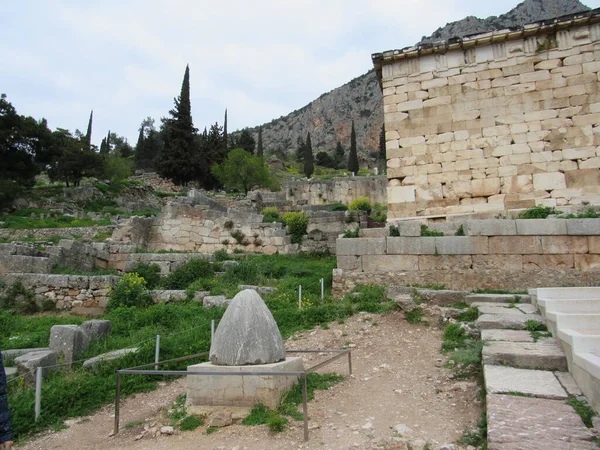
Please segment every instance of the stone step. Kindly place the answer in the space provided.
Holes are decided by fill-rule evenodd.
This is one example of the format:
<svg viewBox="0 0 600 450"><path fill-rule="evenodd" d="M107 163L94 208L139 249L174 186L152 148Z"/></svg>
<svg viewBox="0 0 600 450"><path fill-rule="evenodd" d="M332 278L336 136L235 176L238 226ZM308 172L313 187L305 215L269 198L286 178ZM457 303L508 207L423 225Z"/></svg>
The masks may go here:
<svg viewBox="0 0 600 450"><path fill-rule="evenodd" d="M482 329L481 332L481 340L485 342L490 341L497 341L520 342L531 342L531 343L535 341L530 332L525 330L517 330L495 329Z"/></svg>
<svg viewBox="0 0 600 450"><path fill-rule="evenodd" d="M555 375L551 371L540 370L522 369L510 367L491 365L484 365L484 375L486 391L489 394L504 394L511 393L551 399L568 399L568 394Z"/></svg>
<svg viewBox="0 0 600 450"><path fill-rule="evenodd" d="M483 349L482 354L483 364L510 366L515 368L560 371L566 371L568 370L566 357L554 339L542 339L537 342L508 342L494 341L485 343Z"/></svg>
<svg viewBox="0 0 600 450"><path fill-rule="evenodd" d="M475 302L471 304L471 307L477 307L481 315L482 314L534 314L538 312L537 308L531 304L527 303L520 304L510 303L495 303Z"/></svg>
<svg viewBox="0 0 600 450"><path fill-rule="evenodd" d="M5 374L7 379L9 379L13 378L17 376L17 368L15 367L4 367Z"/></svg>
<svg viewBox="0 0 600 450"><path fill-rule="evenodd" d="M487 394L487 419L488 449L493 450L535 449L554 450L597 450L598 448L594 443L595 436L583 423L579 415L565 401L495 394Z"/></svg>
<svg viewBox="0 0 600 450"><path fill-rule="evenodd" d="M573 363L577 365L586 371L590 375L594 378L597 385L600 378L600 349L594 351L588 352L580 352L574 353L573 358Z"/></svg>
<svg viewBox="0 0 600 450"><path fill-rule="evenodd" d="M565 329L559 329L556 337L570 346L574 352L582 352L591 351L596 349L600 349L600 328L586 328L576 329L569 328Z"/></svg>
<svg viewBox="0 0 600 450"><path fill-rule="evenodd" d="M565 299L569 300L576 299L600 299L600 287L559 287L555 288L536 288L536 294L538 301L550 299Z"/></svg>
<svg viewBox="0 0 600 450"><path fill-rule="evenodd" d="M585 314L571 313L548 312L545 314L547 321L554 323L558 329L575 328L573 329L582 328L596 328L600 322L600 314L595 314L589 313Z"/></svg>
<svg viewBox="0 0 600 450"><path fill-rule="evenodd" d="M575 299L571 300L563 299L546 299L548 300L538 301L538 305L540 309L546 312L575 313L591 313L600 314L600 299Z"/></svg>
<svg viewBox="0 0 600 450"><path fill-rule="evenodd" d="M467 295L465 301L469 304L476 302L495 303L509 303L513 302L522 303L531 303L531 299L529 295L523 294L471 294Z"/></svg>
<svg viewBox="0 0 600 450"><path fill-rule="evenodd" d="M537 314L523 314L519 315L515 314L483 314L478 317L475 325L480 329L501 329L524 330L526 329L526 325L529 320L545 323L545 321L543 317Z"/></svg>

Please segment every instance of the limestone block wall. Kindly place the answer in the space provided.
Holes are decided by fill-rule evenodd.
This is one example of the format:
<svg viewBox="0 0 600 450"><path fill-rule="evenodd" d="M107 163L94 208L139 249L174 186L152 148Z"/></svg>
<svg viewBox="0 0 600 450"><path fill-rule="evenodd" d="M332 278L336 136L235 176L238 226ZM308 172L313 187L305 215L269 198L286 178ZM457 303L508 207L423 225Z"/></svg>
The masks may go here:
<svg viewBox="0 0 600 450"><path fill-rule="evenodd" d="M355 285L372 283L402 285L443 285L447 288L470 290L487 288L518 291L540 286L587 286L600 284L600 219L552 219L504 220L491 219L487 220L470 220L463 223L464 236L422 237L415 235L413 224L400 225L400 237L369 237L354 239L337 239L337 253L338 269L334 270L333 285L334 295L340 296L353 289Z"/></svg>
<svg viewBox="0 0 600 450"><path fill-rule="evenodd" d="M49 300L55 303L57 310L67 310L82 313L102 312L108 301L109 290L117 284L119 277L113 276L82 276L15 273L0 274L0 280L10 286L19 280L27 288L34 291L38 300Z"/></svg>
<svg viewBox="0 0 600 450"><path fill-rule="evenodd" d="M5 239L13 239L30 238L40 240L56 237L67 239L72 239L76 237L80 239L91 239L99 233L103 233L112 232L115 228L114 224L107 226L83 227L55 228L23 229L14 229L0 228L0 238Z"/></svg>
<svg viewBox="0 0 600 450"><path fill-rule="evenodd" d="M504 30L422 47L391 51L372 55L382 85L386 134L389 219L417 216L430 216L506 210L540 205L556 206L600 203L600 28L598 11L592 11L582 16L529 25L520 30Z"/></svg>
<svg viewBox="0 0 600 450"><path fill-rule="evenodd" d="M288 202L298 205L318 205L329 204L337 202L348 204L357 197L365 197L369 198L372 204L378 203L383 204L387 204L386 182L387 180L385 176L373 176L371 177L354 177L338 178L328 181L302 181L285 183L283 187L286 193L286 198Z"/></svg>

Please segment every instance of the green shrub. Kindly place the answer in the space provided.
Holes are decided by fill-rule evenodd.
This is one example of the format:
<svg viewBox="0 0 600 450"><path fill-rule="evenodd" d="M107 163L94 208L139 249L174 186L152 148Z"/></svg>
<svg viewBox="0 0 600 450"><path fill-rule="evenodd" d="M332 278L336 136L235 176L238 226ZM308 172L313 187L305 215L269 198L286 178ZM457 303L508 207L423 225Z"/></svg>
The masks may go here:
<svg viewBox="0 0 600 450"><path fill-rule="evenodd" d="M534 320L527 320L525 326L526 326L526 330L532 332L543 332L547 331L547 329L546 325L538 321Z"/></svg>
<svg viewBox="0 0 600 450"><path fill-rule="evenodd" d="M520 213L519 217L522 219L544 219L551 215L560 213L554 207L550 207L538 205Z"/></svg>
<svg viewBox="0 0 600 450"><path fill-rule="evenodd" d="M19 281L17 281L8 288L4 294L5 295L0 296L0 308L12 311L21 314L32 314L38 312L39 308L35 300L35 295L33 291L26 289L24 285Z"/></svg>
<svg viewBox="0 0 600 450"><path fill-rule="evenodd" d="M364 211L368 213L366 214L370 214L372 208L370 202L369 198L365 197L358 197L353 200L352 200L348 206L348 209L352 211Z"/></svg>
<svg viewBox="0 0 600 450"><path fill-rule="evenodd" d="M289 420L285 418L278 415L272 415L269 419L267 424L270 431L274 433L276 433L283 432Z"/></svg>
<svg viewBox="0 0 600 450"><path fill-rule="evenodd" d="M214 260L217 262L221 261L225 261L231 259L226 250L221 249L221 250L216 251L214 254Z"/></svg>
<svg viewBox="0 0 600 450"><path fill-rule="evenodd" d="M157 264L151 264L143 262L138 262L128 271L131 272L136 273L145 280L147 285L148 289L153 289L160 284L161 279L160 268Z"/></svg>
<svg viewBox="0 0 600 450"><path fill-rule="evenodd" d="M231 236L232 237L236 240L237 244L243 245L247 245L248 244L244 244L247 242L245 234L240 230L234 230L230 232Z"/></svg>
<svg viewBox="0 0 600 450"><path fill-rule="evenodd" d="M400 233L399 226L391 225L390 224L388 228L389 232L389 236L392 237L399 237L400 235Z"/></svg>
<svg viewBox="0 0 600 450"><path fill-rule="evenodd" d="M458 228L456 232L455 231L455 236L465 236L465 234L463 224L461 224Z"/></svg>
<svg viewBox="0 0 600 450"><path fill-rule="evenodd" d="M182 431L192 431L205 424L203 416L194 415L189 415L182 419L179 425L179 429Z"/></svg>
<svg viewBox="0 0 600 450"><path fill-rule="evenodd" d="M252 261L253 260L242 260L239 264L229 267L221 279L225 284L247 284L254 285L258 283L260 279L260 272L257 264Z"/></svg>
<svg viewBox="0 0 600 450"><path fill-rule="evenodd" d="M350 213L346 215L345 218L344 222L347 224L349 224L357 221L357 219L354 213Z"/></svg>
<svg viewBox="0 0 600 450"><path fill-rule="evenodd" d="M444 236L444 233L440 231L430 230L426 224L422 224L421 227L421 236L424 237L439 237Z"/></svg>
<svg viewBox="0 0 600 450"><path fill-rule="evenodd" d="M126 273L115 287L111 291L109 295L109 301L107 306L107 310L113 310L120 307L132 307L143 308L153 304L152 296L148 290L145 279L140 276L136 273Z"/></svg>
<svg viewBox="0 0 600 450"><path fill-rule="evenodd" d="M475 321L479 317L479 313L477 308L475 307L469 307L469 308L463 311L459 314L457 318L459 321L466 322L471 322Z"/></svg>
<svg viewBox="0 0 600 450"><path fill-rule="evenodd" d="M338 202L336 202L336 203L330 206L329 209L331 211L344 211L348 210L348 206L342 203Z"/></svg>
<svg viewBox="0 0 600 450"><path fill-rule="evenodd" d="M161 286L167 289L185 289L194 281L199 278L211 278L214 274L214 268L208 259L200 258L192 258L180 266L162 280Z"/></svg>
<svg viewBox="0 0 600 450"><path fill-rule="evenodd" d="M423 309L420 307L416 307L409 311L405 312L405 317L407 321L411 324L418 324L422 322L422 319L424 315Z"/></svg>
<svg viewBox="0 0 600 450"><path fill-rule="evenodd" d="M445 329L443 335L442 352L447 352L459 348L463 347L466 337L466 333L459 323L454 323L448 325Z"/></svg>
<svg viewBox="0 0 600 450"><path fill-rule="evenodd" d="M262 209L261 214L264 216L263 221L266 222L274 222L279 219L279 211L277 207L266 207Z"/></svg>
<svg viewBox="0 0 600 450"><path fill-rule="evenodd" d="M291 243L302 243L302 237L306 234L309 220L307 215L303 212L287 212L282 217L287 228L291 236Z"/></svg>

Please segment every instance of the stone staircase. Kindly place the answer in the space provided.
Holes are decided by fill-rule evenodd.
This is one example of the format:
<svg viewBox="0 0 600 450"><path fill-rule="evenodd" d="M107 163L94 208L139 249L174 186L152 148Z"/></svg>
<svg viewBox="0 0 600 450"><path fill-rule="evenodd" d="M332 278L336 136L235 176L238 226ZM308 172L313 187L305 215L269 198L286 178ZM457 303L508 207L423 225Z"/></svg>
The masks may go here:
<svg viewBox="0 0 600 450"><path fill-rule="evenodd" d="M536 303L532 304L530 296L499 295L478 295L467 296L467 302L478 308L481 314L475 324L481 329L481 337L484 342L482 358L487 400L488 449L493 450L524 449L588 450L599 449L594 442L595 434L585 426L579 415L566 402L568 398L581 396L582 392L568 370L569 361L558 342L552 337L532 333L527 330L529 320L545 323L543 316L537 313Z"/></svg>
<svg viewBox="0 0 600 450"><path fill-rule="evenodd" d="M531 290L532 299L546 319L548 327L566 354L569 370L595 410L600 410L600 287L574 287L572 288L540 288Z"/></svg>

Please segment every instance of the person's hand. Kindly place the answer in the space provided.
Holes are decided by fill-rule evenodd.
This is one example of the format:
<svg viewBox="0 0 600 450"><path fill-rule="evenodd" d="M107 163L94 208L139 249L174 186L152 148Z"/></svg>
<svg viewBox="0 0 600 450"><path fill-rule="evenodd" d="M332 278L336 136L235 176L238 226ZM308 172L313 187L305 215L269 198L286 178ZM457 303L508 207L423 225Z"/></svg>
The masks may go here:
<svg viewBox="0 0 600 450"><path fill-rule="evenodd" d="M13 441L5 441L7 442L0 443L0 450L12 450L13 448Z"/></svg>

